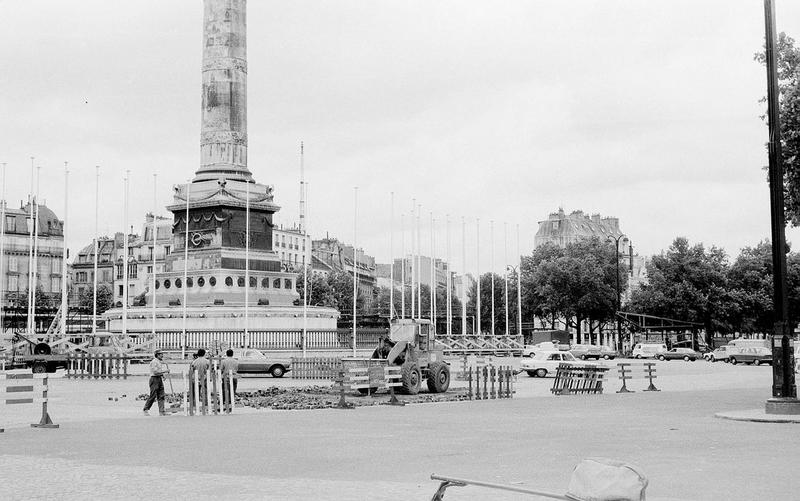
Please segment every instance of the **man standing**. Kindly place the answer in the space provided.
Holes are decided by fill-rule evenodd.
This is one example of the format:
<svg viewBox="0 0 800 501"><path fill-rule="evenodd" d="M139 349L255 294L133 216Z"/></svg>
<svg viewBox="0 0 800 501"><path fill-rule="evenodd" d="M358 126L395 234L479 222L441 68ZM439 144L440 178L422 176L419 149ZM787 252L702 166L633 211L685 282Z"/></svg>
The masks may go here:
<svg viewBox="0 0 800 501"><path fill-rule="evenodd" d="M207 412L208 403L206 397L206 379L210 364L208 359L205 357L206 351L202 348L197 351L197 357L192 362L190 366L190 370L198 381L198 386L199 394L197 398L202 403L204 415Z"/></svg>
<svg viewBox="0 0 800 501"><path fill-rule="evenodd" d="M160 350L156 350L154 354L154 358L151 362L149 367L150 375L149 383L150 393L143 410L144 415L149 415L149 410L155 401L158 400L159 415L166 416L165 407L165 394L163 380L163 376L170 372L168 367L162 362L163 354Z"/></svg>
<svg viewBox="0 0 800 501"><path fill-rule="evenodd" d="M232 409L232 405L231 398L235 399L238 380L238 361L233 356L233 350L229 348L226 352L226 358L221 361L220 368L222 372L222 392L223 396L224 412L231 413ZM233 394L231 397L231 381L232 379L233 390Z"/></svg>

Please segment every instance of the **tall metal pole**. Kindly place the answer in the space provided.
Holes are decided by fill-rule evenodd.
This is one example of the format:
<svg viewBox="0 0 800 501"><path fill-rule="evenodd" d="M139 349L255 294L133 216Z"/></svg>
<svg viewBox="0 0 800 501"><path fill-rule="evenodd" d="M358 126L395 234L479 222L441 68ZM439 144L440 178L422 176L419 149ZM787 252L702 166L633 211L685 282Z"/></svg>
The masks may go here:
<svg viewBox="0 0 800 501"><path fill-rule="evenodd" d="M504 270L505 292L505 298L504 302L505 310L505 335L510 336L509 316L508 293L508 260L507 255L508 251L507 232L507 223L505 222L503 223L504 229L504 264L505 262Z"/></svg>
<svg viewBox="0 0 800 501"><path fill-rule="evenodd" d="M772 392L773 398L766 402L766 412L776 414L800 414L800 403L797 399L794 371L794 361L791 337L793 329L788 317L788 307L784 201L784 172L782 160L776 44L775 9L772 0L765 0L766 55L768 88L769 164L773 276L774 306L773 355L773 379Z"/></svg>
<svg viewBox="0 0 800 501"><path fill-rule="evenodd" d="M128 257L129 247L128 230L129 182L130 170L126 170L126 174L124 186L124 201L123 248L123 299L122 328L122 335L127 336L127 322L129 278L128 267Z"/></svg>
<svg viewBox="0 0 800 501"><path fill-rule="evenodd" d="M466 281L467 272L466 271L466 226L465 219L462 215L462 299L462 329L461 333L463 337L467 335L466 327L467 328L466 320L467 312L466 300L467 296L466 289L467 288Z"/></svg>
<svg viewBox="0 0 800 501"><path fill-rule="evenodd" d="M393 190L390 194L390 220L389 224L390 228L390 257L389 262L391 263L390 268L390 286L389 290L390 294L389 301L389 320L391 321L394 316L394 257L393 248L394 240L393 229L394 217L394 194Z"/></svg>
<svg viewBox="0 0 800 501"><path fill-rule="evenodd" d="M417 260L416 266L417 282L417 318L421 320L422 318L422 300L421 295L422 291L421 284L422 279L421 268L421 205L418 204L416 216L417 220L416 222Z"/></svg>
<svg viewBox="0 0 800 501"><path fill-rule="evenodd" d="M353 310L352 314L353 322L353 334L352 345L354 358L356 355L356 346L357 338L356 317L357 313L356 310L358 290L358 278L357 255L357 230L358 208L358 187L354 187L354 224L353 228L354 232L353 237Z"/></svg>
<svg viewBox="0 0 800 501"><path fill-rule="evenodd" d="M303 358L307 358L307 328L308 306L308 302L310 295L310 291L308 285L308 270L311 265L311 259L307 259L310 255L310 251L307 250L304 254L303 259L303 278L304 282L303 315L303 324L302 347ZM304 221L302 232L305 248L310 249L311 242L308 240L307 221ZM304 190L303 198L305 202L306 195L307 195L304 182L303 192ZM302 156L302 148L301 150L301 158Z"/></svg>
<svg viewBox="0 0 800 501"><path fill-rule="evenodd" d="M405 277L406 257L404 218L404 214L401 214L400 230L401 238L401 256L400 260L401 268L401 318L405 318L405 299L406 281Z"/></svg>
<svg viewBox="0 0 800 501"><path fill-rule="evenodd" d="M34 238L34 228L35 224L34 217L34 185L35 181L34 170L34 163L35 157L31 157L31 172L30 176L31 182L29 200L29 213L28 217L29 225L29 252L28 269L27 316L26 331L29 336L33 334L33 321L31 308L32 306L32 299L31 295L33 291L33 260Z"/></svg>
<svg viewBox="0 0 800 501"><path fill-rule="evenodd" d="M34 201L35 208L34 225L34 240L33 263L33 288L31 292L31 314L33 322L34 332L36 329L36 291L38 284L38 271L39 237L40 226L39 222L40 206L39 202L40 198L40 178L41 166L37 166L36 191L36 195Z"/></svg>
<svg viewBox="0 0 800 501"><path fill-rule="evenodd" d="M494 221L490 219L490 268L491 290L491 334L495 336L495 292L494 269Z"/></svg>
<svg viewBox="0 0 800 501"><path fill-rule="evenodd" d="M251 346L249 332L249 291L251 286L250 281L250 264L249 260L250 254L250 230L251 226L250 221L250 181L246 179L246 209L245 213L246 219L245 229L246 233L245 242L245 276L244 323L244 334L245 342L247 347Z"/></svg>
<svg viewBox="0 0 800 501"><path fill-rule="evenodd" d="M617 296L616 307L617 313L620 311L621 299L621 295L619 273L619 236L615 241L616 274L616 288ZM621 326L619 316L615 314L616 318L617 336L617 349L621 351Z"/></svg>
<svg viewBox="0 0 800 501"><path fill-rule="evenodd" d="M521 272L522 256L520 250L520 239L519 224L516 225L517 239L518 270L517 273L517 297L518 319L518 328L517 335L520 336L522 335L522 325L521 302Z"/></svg>
<svg viewBox="0 0 800 501"><path fill-rule="evenodd" d="M187 180L185 192L185 219L184 256L183 292L182 311L182 358L184 360L187 343L187 331L186 327L187 323L188 279L188 258L189 236L189 230L190 216L189 211L190 207L191 187L191 181Z"/></svg>
<svg viewBox="0 0 800 501"><path fill-rule="evenodd" d="M446 311L447 325L446 334L451 337L452 334L452 307L451 290L452 286L451 269L451 253L450 230L450 217L448 213L446 216L446 273L447 273L446 278Z"/></svg>
<svg viewBox="0 0 800 501"><path fill-rule="evenodd" d="M417 268L415 256L416 256L415 241L415 224L416 220L415 216L416 212L416 201L415 197L412 201L412 210L410 216L411 224L410 224L411 248L411 253L410 258L411 266L409 271L411 276L410 284L411 292L410 299L411 305L410 318L412 319L416 318L415 314L416 308L416 293L415 276Z"/></svg>
<svg viewBox="0 0 800 501"><path fill-rule="evenodd" d="M476 218L476 269L477 280L476 295L476 317L475 334L480 336L482 332L481 325L481 284L480 261L480 219Z"/></svg>
<svg viewBox="0 0 800 501"><path fill-rule="evenodd" d="M430 213L430 243L431 249L430 263L431 261L430 270L431 279L430 284L430 305L431 311L430 316L434 337L436 332L436 286L437 284L435 272L435 220L431 211Z"/></svg>
<svg viewBox="0 0 800 501"><path fill-rule="evenodd" d="M151 287L152 317L151 333L154 339L156 334L156 281L157 277L156 260L157 238L157 203L157 174L153 173L153 178L153 214L152 229L153 245L151 258L152 262Z"/></svg>
<svg viewBox="0 0 800 501"><path fill-rule="evenodd" d="M2 197L0 209L0 334L4 333L4 319L5 297L7 277L5 275L5 261L6 261L4 244L5 240L5 214L7 202L6 201L6 163L2 163Z"/></svg>
<svg viewBox="0 0 800 501"><path fill-rule="evenodd" d="M95 207L94 249L93 278L93 303L92 326L92 332L93 338L96 334L97 320L98 269L99 253L99 200L99 188L100 166L96 166ZM112 267L112 274L113 272L113 265Z"/></svg>
<svg viewBox="0 0 800 501"><path fill-rule="evenodd" d="M67 287L68 255L67 241L68 201L68 184L69 179L68 162L64 161L65 182L64 191L65 195L64 206L64 219L62 235L63 236L62 263L61 291L62 295L61 300L61 335L66 336L68 302L67 301Z"/></svg>

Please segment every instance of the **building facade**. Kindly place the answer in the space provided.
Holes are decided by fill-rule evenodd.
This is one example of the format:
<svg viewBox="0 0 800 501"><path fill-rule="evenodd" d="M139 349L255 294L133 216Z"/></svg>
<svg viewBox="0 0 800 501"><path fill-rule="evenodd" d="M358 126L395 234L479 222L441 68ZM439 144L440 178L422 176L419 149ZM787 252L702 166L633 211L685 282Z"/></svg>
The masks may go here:
<svg viewBox="0 0 800 501"><path fill-rule="evenodd" d="M305 231L295 227L286 228L280 226L273 228L273 246L276 253L280 256L281 264L284 270L291 271L301 272L306 263L311 263L312 245L312 239Z"/></svg>
<svg viewBox="0 0 800 501"><path fill-rule="evenodd" d="M364 305L367 309L372 305L377 293L377 276L376 265L374 257L365 254L363 249L354 249L352 245L347 245L340 242L335 238L326 237L320 240L313 240L312 244L313 266L313 273L327 274L333 271L344 271L353 276L357 269L359 294L363 299Z"/></svg>

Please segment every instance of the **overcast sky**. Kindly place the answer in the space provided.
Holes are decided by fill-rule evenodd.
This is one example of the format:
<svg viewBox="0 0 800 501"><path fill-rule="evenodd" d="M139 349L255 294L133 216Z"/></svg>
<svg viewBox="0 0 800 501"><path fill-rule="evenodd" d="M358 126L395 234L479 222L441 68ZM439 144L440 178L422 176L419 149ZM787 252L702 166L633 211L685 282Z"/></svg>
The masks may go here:
<svg viewBox="0 0 800 501"><path fill-rule="evenodd" d="M654 254L669 246L675 236L725 248L731 256L769 236L769 203L765 172L767 131L759 98L766 94L766 70L752 59L763 43L764 19L762 0L679 1L385 0L250 0L248 7L249 167L258 182L273 185L280 210L275 222L292 225L299 213L299 142L304 141L310 229L316 239L326 233L352 243L354 220L353 186L359 186L358 244L381 263L390 260L390 191L395 191L395 254L400 254L399 215L410 211L413 197L422 205L426 236L431 210L438 221L437 255L445 256L445 214L451 216L451 255L455 269L461 270L461 217L467 217L468 268L474 270L476 259L475 217L481 219L481 270L487 270L490 259L489 220L495 220L495 269L503 266L502 224L509 222L509 262L516 251L515 224L521 227L522 252L530 252L538 222L560 207L616 217L640 254ZM61 218L64 213L63 161L70 161L69 246L75 250L93 239L95 165L101 165L100 233L112 233L123 228L123 176L131 170L130 224L139 228L153 205L153 173L157 173L157 204L164 215L175 184L186 182L199 167L202 6L200 0L0 0L0 162L8 162L7 197L13 207L29 193L31 155L42 168L41 195ZM778 29L800 40L800 1L777 0ZM788 230L789 240L800 247L800 231Z"/></svg>

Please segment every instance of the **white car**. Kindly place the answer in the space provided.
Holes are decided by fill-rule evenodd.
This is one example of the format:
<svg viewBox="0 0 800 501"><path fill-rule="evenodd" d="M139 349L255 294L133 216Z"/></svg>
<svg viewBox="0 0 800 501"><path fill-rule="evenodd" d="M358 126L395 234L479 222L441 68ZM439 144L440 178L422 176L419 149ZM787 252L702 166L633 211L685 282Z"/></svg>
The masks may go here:
<svg viewBox="0 0 800 501"><path fill-rule="evenodd" d="M562 351L539 351L532 358L521 361L521 369L526 372L530 377L545 377L549 374L555 374L560 363L578 363L578 361L570 352Z"/></svg>

